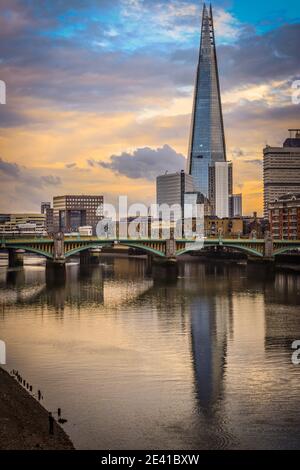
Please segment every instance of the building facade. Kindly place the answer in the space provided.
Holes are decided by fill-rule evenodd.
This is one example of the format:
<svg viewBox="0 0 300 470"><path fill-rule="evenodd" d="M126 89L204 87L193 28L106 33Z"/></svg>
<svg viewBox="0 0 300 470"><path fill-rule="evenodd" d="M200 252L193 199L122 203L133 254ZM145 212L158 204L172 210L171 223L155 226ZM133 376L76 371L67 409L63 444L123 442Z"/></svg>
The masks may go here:
<svg viewBox="0 0 300 470"><path fill-rule="evenodd" d="M171 207L175 205L180 206L182 212L184 208L185 198L185 193L194 193L194 186L193 177L187 174L183 171L180 172L171 174L166 173L165 175L158 176L156 180L156 186L157 204L160 206L166 204ZM175 218L180 218L177 214Z"/></svg>
<svg viewBox="0 0 300 470"><path fill-rule="evenodd" d="M270 228L273 238L278 239L284 239L291 240L300 239L300 193L296 194L289 194L281 196L273 202L269 204L269 212Z"/></svg>
<svg viewBox="0 0 300 470"><path fill-rule="evenodd" d="M53 208L49 207L47 207L45 212L46 218L45 224L47 233L50 235L53 234L54 230L54 213Z"/></svg>
<svg viewBox="0 0 300 470"><path fill-rule="evenodd" d="M268 232L270 227L269 226L269 220L263 217L258 217L257 212L254 212L252 216L245 216L242 218L243 222L243 232L245 237L250 238L256 238L261 239L265 237L266 232Z"/></svg>
<svg viewBox="0 0 300 470"><path fill-rule="evenodd" d="M229 206L230 202L230 197L232 194L232 162L217 162L209 167L209 198L212 208L212 214L220 218L228 218L230 214Z"/></svg>
<svg viewBox="0 0 300 470"><path fill-rule="evenodd" d="M242 217L243 213L242 198L242 194L231 194L233 195L229 196L229 209L230 217Z"/></svg>
<svg viewBox="0 0 300 470"><path fill-rule="evenodd" d="M46 214L47 210L51 208L51 202L42 202L41 205L41 214Z"/></svg>
<svg viewBox="0 0 300 470"><path fill-rule="evenodd" d="M0 214L0 236L7 237L12 236L47 236L45 222L46 218L45 214L23 213L18 214Z"/></svg>
<svg viewBox="0 0 300 470"><path fill-rule="evenodd" d="M269 204L272 203L281 196L291 193L296 194L300 193L300 129L289 129L290 137L286 139L282 147L272 147L268 146L263 150L264 178L264 216L267 218L269 214Z"/></svg>
<svg viewBox="0 0 300 470"><path fill-rule="evenodd" d="M53 198L53 216L54 230L65 232L63 233L77 232L80 226L92 226L94 235L96 232L96 227L98 223L103 217L103 204L104 200L103 196L93 195L67 195L65 196L57 196Z"/></svg>
<svg viewBox="0 0 300 470"><path fill-rule="evenodd" d="M208 9L204 3L203 11L200 50L196 78L192 116L190 139L187 166L187 173L191 174L194 179L195 189L200 192L207 198L209 198L209 168L217 162L226 162L226 155L225 140L219 80L214 30L212 8Z"/></svg>
<svg viewBox="0 0 300 470"><path fill-rule="evenodd" d="M206 237L217 237L221 236L223 238L229 238L234 237L232 238L242 237L243 233L243 222L242 218L225 218L221 219L215 216L205 217L204 222L204 232Z"/></svg>

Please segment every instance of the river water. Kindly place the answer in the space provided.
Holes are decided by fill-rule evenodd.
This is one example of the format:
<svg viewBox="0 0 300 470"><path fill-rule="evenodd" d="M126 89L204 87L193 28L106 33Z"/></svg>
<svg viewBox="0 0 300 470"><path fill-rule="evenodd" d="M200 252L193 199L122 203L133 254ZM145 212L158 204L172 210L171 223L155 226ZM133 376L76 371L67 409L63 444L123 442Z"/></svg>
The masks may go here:
<svg viewBox="0 0 300 470"><path fill-rule="evenodd" d="M300 276L295 274L274 273L261 266L242 266L190 261L179 263L178 271L156 266L150 273L144 259L107 257L101 259L99 266L79 266L75 260L67 266L67 276L65 284L45 275L45 266L28 264L24 268L8 269L2 264L0 268L0 337L7 345L7 369L18 369L25 379L44 393L44 406L53 411L60 407L68 421L64 427L76 447L82 449L220 449L300 448L300 366L292 363L292 342L300 339Z"/></svg>

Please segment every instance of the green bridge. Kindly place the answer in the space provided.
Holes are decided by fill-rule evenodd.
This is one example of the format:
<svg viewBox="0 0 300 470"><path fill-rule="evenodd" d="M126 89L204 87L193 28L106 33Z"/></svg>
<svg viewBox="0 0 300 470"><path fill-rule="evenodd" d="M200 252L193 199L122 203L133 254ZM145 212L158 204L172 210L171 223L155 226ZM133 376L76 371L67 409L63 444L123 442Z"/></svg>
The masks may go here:
<svg viewBox="0 0 300 470"><path fill-rule="evenodd" d="M1 239L0 244L0 249L8 251L10 266L18 264L18 256L21 257L23 252L27 252L37 254L45 257L50 261L63 264L69 257L95 249L118 245L129 247L141 250L150 256L168 259L175 259L182 255L198 249L198 247L194 240L180 239L159 239L155 240L149 239L102 239L95 237L64 237L59 234L53 238L13 238ZM203 248L214 247L221 249L224 248L242 252L250 256L265 259L274 259L275 256L292 250L300 249L300 240L274 240L267 236L266 239L232 239L212 238L203 240Z"/></svg>

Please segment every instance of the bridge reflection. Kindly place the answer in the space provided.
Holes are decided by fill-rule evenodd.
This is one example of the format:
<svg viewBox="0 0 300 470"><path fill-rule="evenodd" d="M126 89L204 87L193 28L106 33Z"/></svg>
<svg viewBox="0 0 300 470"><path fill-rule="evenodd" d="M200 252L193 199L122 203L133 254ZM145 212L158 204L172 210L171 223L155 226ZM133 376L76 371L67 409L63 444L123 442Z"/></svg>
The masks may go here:
<svg viewBox="0 0 300 470"><path fill-rule="evenodd" d="M79 311L87 306L100 305L104 307L108 305L115 307L131 301L153 286L153 280L146 277L147 267L144 259L138 259L133 263L127 258L103 257L100 265L80 265L76 261L68 264L63 279L57 275L57 271L53 272L42 267L29 266L24 268L0 269L0 305L17 305L31 304L37 306L45 305L52 308L58 313L63 313L66 307ZM125 276L129 284L117 283L118 279L123 280ZM145 276L144 280L140 279Z"/></svg>

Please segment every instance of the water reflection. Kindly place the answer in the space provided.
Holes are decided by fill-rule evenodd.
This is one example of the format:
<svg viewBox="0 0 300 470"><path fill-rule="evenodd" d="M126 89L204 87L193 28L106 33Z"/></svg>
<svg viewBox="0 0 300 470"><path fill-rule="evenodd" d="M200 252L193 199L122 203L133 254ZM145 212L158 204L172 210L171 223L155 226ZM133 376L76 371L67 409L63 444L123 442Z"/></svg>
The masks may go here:
<svg viewBox="0 0 300 470"><path fill-rule="evenodd" d="M99 266L79 266L75 260L68 266L64 282L59 283L40 266L14 270L0 269L1 336L10 346L11 367L17 368L44 389L51 406L62 405L69 418L67 430L79 448L204 448L297 448L300 444L298 432L300 424L300 369L291 364L291 342L300 338L300 276L273 272L262 267L190 262L182 263L171 269L156 265L149 273L146 260L108 257L101 259Z"/></svg>

